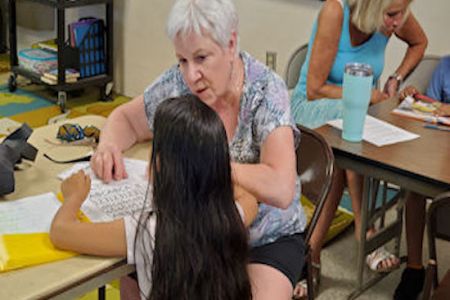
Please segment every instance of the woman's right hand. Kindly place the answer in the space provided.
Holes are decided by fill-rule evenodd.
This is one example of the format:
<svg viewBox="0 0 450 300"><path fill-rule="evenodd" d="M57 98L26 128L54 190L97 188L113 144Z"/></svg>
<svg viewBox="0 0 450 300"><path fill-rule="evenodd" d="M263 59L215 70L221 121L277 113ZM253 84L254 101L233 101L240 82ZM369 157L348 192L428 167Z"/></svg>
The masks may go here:
<svg viewBox="0 0 450 300"><path fill-rule="evenodd" d="M373 104L375 104L388 99L389 98L388 94L384 92L377 89L373 89L371 95L370 103Z"/></svg>
<svg viewBox="0 0 450 300"><path fill-rule="evenodd" d="M124 179L128 177L125 167L122 152L115 144L106 142L100 143L94 154L92 156L90 162L91 167L97 177L101 179L105 182L109 182L114 179L115 180L119 180Z"/></svg>

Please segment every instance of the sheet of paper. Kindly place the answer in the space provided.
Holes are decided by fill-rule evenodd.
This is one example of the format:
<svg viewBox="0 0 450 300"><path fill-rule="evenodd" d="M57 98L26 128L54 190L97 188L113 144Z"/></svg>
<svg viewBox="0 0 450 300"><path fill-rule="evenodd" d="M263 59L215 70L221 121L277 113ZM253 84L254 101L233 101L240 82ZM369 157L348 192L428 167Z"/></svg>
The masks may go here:
<svg viewBox="0 0 450 300"><path fill-rule="evenodd" d="M410 132L386 122L373 117L367 114L365 121L363 135L363 140L373 144L379 147L406 141L412 140L419 137L419 135ZM326 123L334 127L342 130L342 119L335 119Z"/></svg>
<svg viewBox="0 0 450 300"><path fill-rule="evenodd" d="M53 193L47 193L39 195L5 202L0 202L0 235L5 234L32 233L49 232L51 223L53 218L61 204Z"/></svg>
<svg viewBox="0 0 450 300"><path fill-rule="evenodd" d="M96 222L105 221L109 221L131 214L137 213L145 209L150 209L151 192L146 173L149 164L145 161L132 159L124 159L125 167L128 174L128 178L120 181L113 181L109 183L105 183L95 176L88 162L84 162L78 163L69 169L59 174L58 177L62 180L81 169L91 176L91 192L81 208L84 214L92 221Z"/></svg>

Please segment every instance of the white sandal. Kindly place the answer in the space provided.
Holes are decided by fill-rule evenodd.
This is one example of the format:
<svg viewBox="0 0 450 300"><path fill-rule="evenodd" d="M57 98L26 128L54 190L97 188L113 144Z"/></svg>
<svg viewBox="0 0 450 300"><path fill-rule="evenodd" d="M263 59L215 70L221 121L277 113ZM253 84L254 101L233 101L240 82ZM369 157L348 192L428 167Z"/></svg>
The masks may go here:
<svg viewBox="0 0 450 300"><path fill-rule="evenodd" d="M399 260L397 264L393 264L391 267L385 268L379 267L379 266L381 262L389 259L391 260L396 258L396 256L387 251L383 246L375 250L366 257L366 262L370 269L373 271L381 273L391 272L393 270L399 268L400 264Z"/></svg>
<svg viewBox="0 0 450 300"><path fill-rule="evenodd" d="M307 299L308 295L308 289L307 280L305 279L301 279L295 286L292 299L296 300L300 300ZM312 265L313 273L313 284L314 294L317 295L319 284L320 286L321 270L321 264L319 263L314 263L314 262L310 265ZM304 292L302 296L298 295L300 294L300 290L303 290Z"/></svg>
<svg viewBox="0 0 450 300"><path fill-rule="evenodd" d="M307 299L307 292L308 288L307 287L307 283L306 279L303 279L298 282L297 283L294 289L292 300L300 300ZM300 295L300 291L303 291L303 295L301 297Z"/></svg>

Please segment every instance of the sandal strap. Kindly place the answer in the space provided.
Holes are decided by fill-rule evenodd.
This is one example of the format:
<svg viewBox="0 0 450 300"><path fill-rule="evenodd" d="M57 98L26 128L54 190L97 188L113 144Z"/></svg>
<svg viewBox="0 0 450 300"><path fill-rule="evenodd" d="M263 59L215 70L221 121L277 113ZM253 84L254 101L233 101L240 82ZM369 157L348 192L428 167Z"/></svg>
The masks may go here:
<svg viewBox="0 0 450 300"><path fill-rule="evenodd" d="M392 259L396 257L395 256L389 252L388 252L383 246L378 248L371 253L366 257L366 262L371 270L374 271L379 271L378 265L383 261L388 259Z"/></svg>

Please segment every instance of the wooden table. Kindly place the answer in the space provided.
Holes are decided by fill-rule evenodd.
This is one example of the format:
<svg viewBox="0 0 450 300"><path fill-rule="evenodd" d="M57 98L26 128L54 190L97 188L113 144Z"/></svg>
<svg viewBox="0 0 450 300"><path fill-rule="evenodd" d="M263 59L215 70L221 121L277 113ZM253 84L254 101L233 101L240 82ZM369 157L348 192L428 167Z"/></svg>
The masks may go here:
<svg viewBox="0 0 450 300"><path fill-rule="evenodd" d="M365 175L363 199L361 207L361 236L359 245L358 264L358 283L357 288L348 298L355 298L368 288L384 277L383 275L377 276L363 284L363 275L366 255L393 238L397 238L397 246L395 250L398 255L399 245L402 229L402 207L399 211L396 222L384 229L379 231L373 238L366 239L365 233L372 217L369 207L371 200L373 182L381 180L395 184L406 190L413 191L429 197L434 197L440 193L450 190L450 136L449 132L423 128L423 122L410 119L390 113L397 104L395 98L369 107L369 114L392 124L419 135L421 137L410 141L379 147L363 141L357 143L347 142L341 138L341 131L328 125L321 127L315 130L323 136L333 149L335 160L338 166L344 169L350 169Z"/></svg>
<svg viewBox="0 0 450 300"><path fill-rule="evenodd" d="M115 279L134 271L134 266L127 265L125 259L113 258L105 258L81 255L73 258L7 272L0 274L0 299L73 299L99 287ZM54 140L60 123L37 128L28 141L39 150L35 163L22 164L22 170L15 172L16 188L15 192L6 196L3 200L12 200L47 192L57 193L61 182L55 177L58 173L69 168L72 164L56 164L43 157L44 152L54 158L65 160L82 156L93 150L87 146L55 146L45 141L45 139ZM94 125L101 128L106 118L99 116L84 116L66 121L66 122L77 123L83 127L87 125ZM125 153L125 156L139 159L148 160L150 143L137 145Z"/></svg>
<svg viewBox="0 0 450 300"><path fill-rule="evenodd" d="M347 142L341 138L341 131L330 126L326 125L316 129L327 141L333 149L337 163L344 168L348 168L373 177L383 179L408 189L433 198L439 193L450 189L450 136L448 132L424 128L424 123L390 113L396 105L396 101L390 100L371 107L368 112L373 116L409 131L418 134L420 138L405 142L379 147L366 142L357 143Z"/></svg>

